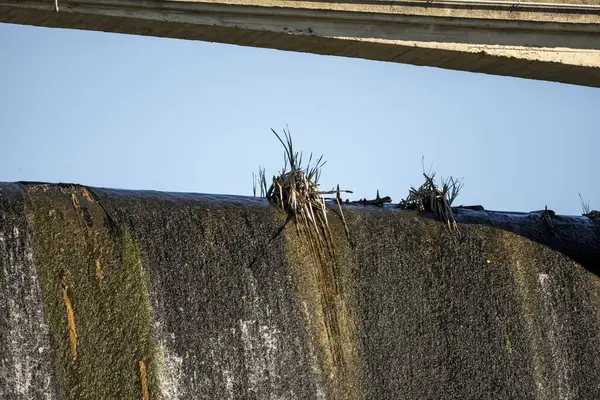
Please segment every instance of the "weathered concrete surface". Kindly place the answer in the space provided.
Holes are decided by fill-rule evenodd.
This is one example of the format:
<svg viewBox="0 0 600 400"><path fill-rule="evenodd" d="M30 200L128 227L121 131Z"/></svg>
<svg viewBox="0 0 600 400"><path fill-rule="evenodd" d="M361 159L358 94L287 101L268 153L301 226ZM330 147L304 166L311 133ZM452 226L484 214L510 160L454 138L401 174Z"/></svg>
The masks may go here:
<svg viewBox="0 0 600 400"><path fill-rule="evenodd" d="M348 206L344 211L351 232L348 240L333 206L330 213L336 256L332 263L319 262L282 213L262 200L253 198L98 189L72 185L0 184L0 398L82 399L151 398L391 399L485 398L600 399L600 323L600 222L578 217L553 217L550 223L540 215L458 211L460 234L452 234L427 216L405 211Z"/></svg>
<svg viewBox="0 0 600 400"><path fill-rule="evenodd" d="M592 399L600 397L600 379L592 372L600 367L600 324L598 306L600 299L600 283L597 276L549 247L528 240L511 232L486 226L484 217L472 225L458 224L464 235L455 238L417 218L413 220L380 212L372 212L353 220L350 227L355 236L353 247L358 267L354 276L357 287L359 318L362 330L362 360L366 360L367 398L456 399ZM528 224L537 225L537 231L547 231L537 216L537 222L521 220L515 228L522 229ZM590 269L600 265L597 248ZM600 224L596 223L595 242L591 249L600 243L597 231Z"/></svg>
<svg viewBox="0 0 600 400"><path fill-rule="evenodd" d="M33 256L32 234L25 212L25 199L19 187L15 185L0 185L0 364L0 399L31 399L58 398L58 383L55 377L53 361L56 357L50 341L48 326L45 322L44 308L39 276Z"/></svg>
<svg viewBox="0 0 600 400"><path fill-rule="evenodd" d="M0 0L0 22L180 38L377 60L568 83L600 87L600 4L599 0L559 2L565 4L578 2L578 6L518 5L497 4L375 0L351 1L195 0L88 0L84 1L58 0L58 13L52 0Z"/></svg>

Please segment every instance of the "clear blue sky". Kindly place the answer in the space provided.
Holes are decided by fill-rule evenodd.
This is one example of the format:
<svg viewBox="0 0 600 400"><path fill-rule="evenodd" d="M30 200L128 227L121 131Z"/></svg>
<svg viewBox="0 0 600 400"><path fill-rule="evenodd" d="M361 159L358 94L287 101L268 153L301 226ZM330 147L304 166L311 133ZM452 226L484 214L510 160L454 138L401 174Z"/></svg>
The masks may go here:
<svg viewBox="0 0 600 400"><path fill-rule="evenodd" d="M252 195L252 173L262 164L270 177L282 166L282 148L270 130L290 127L297 149L325 155L327 162L322 175L323 189L339 184L356 192L353 198L374 197L376 189L396 202L406 195L409 186L422 184L421 155L442 176L463 176L465 185L457 204L481 204L488 209L526 211L542 209L545 205L561 214L581 214L578 192L596 209L600 208L600 155L600 89L397 64L188 41L0 24L0 181L27 180L76 183L117 188Z"/></svg>

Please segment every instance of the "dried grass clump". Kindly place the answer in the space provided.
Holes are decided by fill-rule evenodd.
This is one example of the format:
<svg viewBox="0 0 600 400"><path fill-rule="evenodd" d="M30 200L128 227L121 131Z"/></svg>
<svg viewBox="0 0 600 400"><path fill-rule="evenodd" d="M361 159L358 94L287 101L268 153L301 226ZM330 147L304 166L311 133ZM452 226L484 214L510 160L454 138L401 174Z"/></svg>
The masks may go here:
<svg viewBox="0 0 600 400"><path fill-rule="evenodd" d="M258 175L253 173L253 193L255 198L257 194L257 187L260 188L260 197L266 197L269 201L278 205L294 219L298 232L302 226L318 231L319 227L329 231L329 227L326 213L325 200L335 200L345 227L346 234L350 236L342 209L340 193L353 193L349 190L340 190L339 184L335 190L325 191L320 191L318 182L321 174L321 169L325 163L322 155L313 161L313 153L310 154L308 164L304 167L302 163L302 154L294 151L290 133L284 129L285 142L272 128L272 131L283 145L285 152L283 168L278 177L274 176L271 186L267 188L265 169L260 166ZM336 194L336 198L324 198L324 194Z"/></svg>
<svg viewBox="0 0 600 400"><path fill-rule="evenodd" d="M330 236L324 194L338 193L338 198L340 190L323 192L319 190L319 180L322 167L327 162L323 160L323 156L313 159L313 153L310 154L307 165L303 166L302 154L295 151L290 133L284 129L284 140L276 131L272 130L285 149L284 166L279 175L273 178L272 184L266 190L266 180L264 176L264 169L259 170L259 180L262 192L264 186L266 193L266 198L271 202L278 205L294 218L298 232L302 229L307 229L316 234Z"/></svg>
<svg viewBox="0 0 600 400"><path fill-rule="evenodd" d="M582 216L586 216L590 219L600 219L600 211L595 210L591 210L589 200L586 204L583 199L580 193L579 195L581 202L582 212Z"/></svg>
<svg viewBox="0 0 600 400"><path fill-rule="evenodd" d="M417 189L413 187L410 188L408 196L399 203L398 207L407 210L416 210L422 212L433 212L450 230L457 229L457 225L453 215L451 205L458 195L463 186L462 180L452 177L441 180L441 189L435 182L435 172L423 173L426 182Z"/></svg>
<svg viewBox="0 0 600 400"><path fill-rule="evenodd" d="M285 149L284 166L278 176L274 176L270 187L265 190L268 201L282 208L288 215L288 220L294 220L298 236L305 240L316 262L314 266L319 289L322 309L325 320L325 326L330 343L334 365L344 365L344 359L340 336L340 325L337 308L336 295L343 292L333 239L328 220L324 194L336 194L335 198L348 235L348 230L341 206L339 185L336 190L326 191L319 191L319 180L322 168L325 163L322 156L313 159L312 152L307 164L303 165L302 154L295 151L289 131L284 130L283 139L276 131L272 130ZM258 180L262 191L266 186L264 170L260 169Z"/></svg>
<svg viewBox="0 0 600 400"><path fill-rule="evenodd" d="M311 152L307 165L303 166L302 153L294 151L292 139L289 130L284 129L283 139L278 133L271 129L284 148L284 166L279 175L273 177L272 184L267 188L266 172L265 168L259 166L258 174L253 173L253 196L257 197L257 191L260 190L260 197L266 197L268 201L279 206L289 214L289 220L293 219L298 233L302 231L308 232L313 239L324 239L328 247L330 240L330 233L325 200L335 200L337 204L348 237L349 233L341 205L341 198L340 193L353 193L349 190L340 190L339 184L335 190L325 191L319 191L319 181L321 170L325 163L322 155L314 160ZM324 194L336 194L335 198L324 198Z"/></svg>

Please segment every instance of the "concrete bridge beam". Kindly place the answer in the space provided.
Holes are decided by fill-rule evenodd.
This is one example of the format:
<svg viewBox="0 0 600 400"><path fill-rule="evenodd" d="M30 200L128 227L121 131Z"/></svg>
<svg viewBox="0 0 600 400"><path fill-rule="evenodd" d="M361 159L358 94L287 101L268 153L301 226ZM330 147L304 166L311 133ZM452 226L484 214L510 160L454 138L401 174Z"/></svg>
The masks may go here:
<svg viewBox="0 0 600 400"><path fill-rule="evenodd" d="M600 1L591 0L595 4L538 3L523 3L516 5L500 1L435 1L350 0L346 2L313 0L299 1L239 0L0 0L0 22L187 39L394 62L582 85L600 88Z"/></svg>

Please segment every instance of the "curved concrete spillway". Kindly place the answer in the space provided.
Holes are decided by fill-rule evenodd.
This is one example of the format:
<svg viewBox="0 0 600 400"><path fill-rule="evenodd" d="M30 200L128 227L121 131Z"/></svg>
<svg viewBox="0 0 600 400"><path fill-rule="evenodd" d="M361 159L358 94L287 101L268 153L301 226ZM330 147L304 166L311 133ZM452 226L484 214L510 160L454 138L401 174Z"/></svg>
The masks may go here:
<svg viewBox="0 0 600 400"><path fill-rule="evenodd" d="M0 398L47 399L187 399L191 398L322 399L408 399L471 398L600 399L600 281L597 274L600 263L600 222L578 217L553 217L551 221L537 214L516 214L461 210L457 216L460 232L452 234L432 218L407 211L351 206L344 208L351 237L347 238L334 206L328 211L335 244L335 273L328 275L291 224L285 225L285 215L262 199L101 189L74 185L0 184Z"/></svg>

